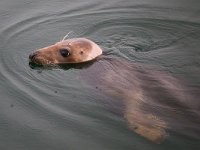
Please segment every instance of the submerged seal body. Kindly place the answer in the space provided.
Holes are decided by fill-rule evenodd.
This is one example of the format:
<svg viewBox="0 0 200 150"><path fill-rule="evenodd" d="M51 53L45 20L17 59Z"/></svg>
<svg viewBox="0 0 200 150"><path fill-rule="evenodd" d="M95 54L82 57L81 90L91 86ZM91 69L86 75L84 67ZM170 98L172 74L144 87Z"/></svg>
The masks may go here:
<svg viewBox="0 0 200 150"><path fill-rule="evenodd" d="M124 59L102 58L104 59L99 59L89 67L83 70L80 75L91 85L96 86L98 91L109 96L113 96L115 101L120 101L123 103L117 104L110 104L109 109L115 107L117 111L121 111L130 129L140 135L156 143L161 143L165 139L170 136L171 133L175 133L179 135L183 135L196 140L196 139L200 140L200 91L198 87L194 87L164 72L134 63L132 62L122 60Z"/></svg>
<svg viewBox="0 0 200 150"><path fill-rule="evenodd" d="M81 71L81 76L84 76L84 80L91 85L97 87L99 91L106 95L113 96L118 100L122 102L119 109L125 118L130 129L136 133L156 143L162 142L172 131L177 132L180 134L190 135L190 137L200 139L199 134L200 136L200 104L199 97L200 99L199 89L187 86L175 78L169 75L159 71L146 68L132 62L126 60L114 58L102 58L93 63L92 65ZM95 43L90 40L83 38L76 38L59 42L53 45L38 50L31 54L30 54L29 58L31 62L42 65L80 63L93 60L102 54L101 48Z"/></svg>

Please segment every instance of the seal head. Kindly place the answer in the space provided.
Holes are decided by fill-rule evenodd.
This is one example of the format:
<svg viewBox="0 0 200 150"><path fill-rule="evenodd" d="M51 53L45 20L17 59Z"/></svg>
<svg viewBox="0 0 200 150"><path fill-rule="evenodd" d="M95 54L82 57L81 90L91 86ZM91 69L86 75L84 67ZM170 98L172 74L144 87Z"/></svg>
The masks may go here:
<svg viewBox="0 0 200 150"><path fill-rule="evenodd" d="M102 54L102 50L97 44L90 40L85 38L72 38L74 39L69 39L62 41L58 42L55 44L38 50L29 55L29 60L32 64L33 63L40 65L65 64L70 64L86 62L93 60Z"/></svg>

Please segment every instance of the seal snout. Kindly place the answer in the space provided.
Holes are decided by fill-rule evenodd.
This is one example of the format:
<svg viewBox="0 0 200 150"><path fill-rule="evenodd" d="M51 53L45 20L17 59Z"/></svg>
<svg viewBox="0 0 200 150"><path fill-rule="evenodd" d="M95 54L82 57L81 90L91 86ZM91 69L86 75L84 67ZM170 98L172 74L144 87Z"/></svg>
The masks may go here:
<svg viewBox="0 0 200 150"><path fill-rule="evenodd" d="M38 51L36 51L32 53L29 55L29 62L35 64L39 64L37 65L42 64L42 61L40 57L40 52Z"/></svg>
<svg viewBox="0 0 200 150"><path fill-rule="evenodd" d="M37 51L32 53L29 55L29 60L34 60L34 59L38 54L40 52Z"/></svg>

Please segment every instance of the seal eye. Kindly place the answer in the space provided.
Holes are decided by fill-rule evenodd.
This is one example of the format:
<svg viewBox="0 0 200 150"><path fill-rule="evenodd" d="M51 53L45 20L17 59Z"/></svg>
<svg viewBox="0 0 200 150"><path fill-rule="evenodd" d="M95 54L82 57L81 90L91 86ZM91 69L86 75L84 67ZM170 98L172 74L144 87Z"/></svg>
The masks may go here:
<svg viewBox="0 0 200 150"><path fill-rule="evenodd" d="M60 54L64 57L66 57L70 55L70 53L68 49L62 48L64 49L60 49Z"/></svg>

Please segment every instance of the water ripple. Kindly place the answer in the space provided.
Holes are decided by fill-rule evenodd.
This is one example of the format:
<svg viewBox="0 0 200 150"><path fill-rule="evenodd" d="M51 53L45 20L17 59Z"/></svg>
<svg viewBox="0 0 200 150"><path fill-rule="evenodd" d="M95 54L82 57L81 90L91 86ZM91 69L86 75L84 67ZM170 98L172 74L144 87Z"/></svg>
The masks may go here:
<svg viewBox="0 0 200 150"><path fill-rule="evenodd" d="M99 99L97 94L92 92L88 93L91 89L84 84L79 77L79 70L74 69L64 70L60 69L38 70L32 70L28 65L28 55L34 50L54 43L60 40L64 35L70 31L74 31L77 37L83 36L91 39L98 43L104 50L108 54L112 56L124 57L129 60L142 62L151 64L155 61L161 67L166 66L173 71L185 71L184 67L190 69L186 74L190 74L189 78L194 78L195 82L200 78L191 71L197 72L199 65L199 59L198 42L200 39L200 24L193 18L186 20L184 14L189 13L189 10L183 12L183 8L176 8L154 7L142 4L128 6L125 2L119 4L116 1L114 7L110 7L114 4L110 2L104 3L99 2L91 3L74 3L73 8L68 8L56 9L52 11L41 11L41 13L34 13L28 16L25 15L0 29L0 37L1 41L0 52L0 75L2 88L11 100L15 101L10 104L13 109L13 113L6 113L4 114L21 124L25 124L34 129L41 128L44 130L45 126L49 124L49 129L59 125L64 127L69 126L75 130L74 124L81 128L87 128L87 124L104 127L93 121L108 118L116 119L110 114L100 114L101 110L99 104L95 102ZM14 105L18 105L20 109L14 112ZM96 134L100 132L94 129L93 129ZM61 125L54 122L62 122ZM177 16L172 14L180 14ZM29 118L33 118L30 122ZM33 121L38 119L40 121ZM22 117L16 117L21 115Z"/></svg>

